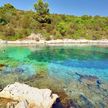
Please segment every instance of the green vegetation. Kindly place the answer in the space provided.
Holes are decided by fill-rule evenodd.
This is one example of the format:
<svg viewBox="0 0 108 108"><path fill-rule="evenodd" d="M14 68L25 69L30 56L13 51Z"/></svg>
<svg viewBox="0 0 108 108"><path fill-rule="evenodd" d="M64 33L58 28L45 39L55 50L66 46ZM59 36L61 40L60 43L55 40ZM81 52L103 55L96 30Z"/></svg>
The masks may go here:
<svg viewBox="0 0 108 108"><path fill-rule="evenodd" d="M43 0L38 0L38 1L35 5L34 3L34 7L37 13L36 14L36 20L41 23L51 23L50 17L49 16L49 12L48 3L44 3Z"/></svg>
<svg viewBox="0 0 108 108"><path fill-rule="evenodd" d="M34 7L35 11L25 11L16 9L15 7L10 4L5 4L4 6L0 7L0 38L8 40L14 40L23 38L31 34L32 33L41 33L45 39L49 40L52 39L61 39L65 38L76 39L90 39L94 40L101 39L108 39L108 17L92 16L86 16L88 15L80 16L63 15L59 14L50 14L49 12L48 3L44 3L43 0L38 0L36 4L34 4Z"/></svg>

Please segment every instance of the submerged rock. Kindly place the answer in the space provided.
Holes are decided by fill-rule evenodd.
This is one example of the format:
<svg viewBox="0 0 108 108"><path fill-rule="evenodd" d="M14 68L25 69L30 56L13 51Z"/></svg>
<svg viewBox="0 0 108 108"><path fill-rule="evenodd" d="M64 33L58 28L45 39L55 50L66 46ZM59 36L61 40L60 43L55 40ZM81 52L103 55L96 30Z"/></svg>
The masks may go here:
<svg viewBox="0 0 108 108"><path fill-rule="evenodd" d="M99 88L100 83L101 85L101 80L98 80L100 79L96 76L87 75L83 75L78 73L75 74L79 76L79 80L78 78L79 81L89 85L97 85Z"/></svg>
<svg viewBox="0 0 108 108"><path fill-rule="evenodd" d="M0 64L0 71L2 71L2 69L6 66L4 64Z"/></svg>
<svg viewBox="0 0 108 108"><path fill-rule="evenodd" d="M58 97L58 95L54 94L51 93L53 92L49 89L40 89L31 87L25 84L23 84L16 82L16 83L9 85L3 89L0 93L0 97L2 98L11 99L15 101L18 101L18 103L12 103L12 102L7 104L8 107L15 108L51 108L54 102L55 102ZM12 107L13 106L15 107Z"/></svg>
<svg viewBox="0 0 108 108"><path fill-rule="evenodd" d="M81 94L80 93L80 97L81 101L85 104L83 105L87 107L85 108L95 108L91 101L85 96Z"/></svg>
<svg viewBox="0 0 108 108"><path fill-rule="evenodd" d="M28 76L32 76L32 75L36 74L35 70L32 64L22 64L18 66L17 66L14 71L15 72L24 74Z"/></svg>
<svg viewBox="0 0 108 108"><path fill-rule="evenodd" d="M79 78L80 80L83 79L94 80L92 81L99 79L97 76L88 75L84 75L77 73L75 74L81 77Z"/></svg>
<svg viewBox="0 0 108 108"><path fill-rule="evenodd" d="M13 70L12 67L7 65L7 66L4 67L2 71L2 73L6 74L5 75L10 73L14 71Z"/></svg>
<svg viewBox="0 0 108 108"><path fill-rule="evenodd" d="M0 68L4 67L6 65L4 64L0 64Z"/></svg>
<svg viewBox="0 0 108 108"><path fill-rule="evenodd" d="M64 106L62 104L60 99L58 97L55 102L52 106L52 108L64 108Z"/></svg>
<svg viewBox="0 0 108 108"><path fill-rule="evenodd" d="M70 99L66 107L67 108L81 108L76 101L75 101L71 99Z"/></svg>

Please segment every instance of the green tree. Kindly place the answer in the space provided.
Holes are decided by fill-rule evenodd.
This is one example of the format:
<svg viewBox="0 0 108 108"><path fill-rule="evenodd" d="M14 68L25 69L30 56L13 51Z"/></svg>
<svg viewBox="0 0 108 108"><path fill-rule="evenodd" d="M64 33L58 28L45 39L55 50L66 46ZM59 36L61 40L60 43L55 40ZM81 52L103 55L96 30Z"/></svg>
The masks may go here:
<svg viewBox="0 0 108 108"><path fill-rule="evenodd" d="M43 0L38 0L36 4L34 4L34 7L38 14L41 15L45 14L49 14L49 12L48 3L44 3Z"/></svg>
<svg viewBox="0 0 108 108"><path fill-rule="evenodd" d="M4 4L3 8L8 9L14 9L16 8L12 5L8 3L6 4Z"/></svg>
<svg viewBox="0 0 108 108"><path fill-rule="evenodd" d="M49 12L48 3L44 3L43 0L38 0L37 3L34 4L34 7L37 13L36 15L36 19L41 23L51 23L51 18L50 20Z"/></svg>

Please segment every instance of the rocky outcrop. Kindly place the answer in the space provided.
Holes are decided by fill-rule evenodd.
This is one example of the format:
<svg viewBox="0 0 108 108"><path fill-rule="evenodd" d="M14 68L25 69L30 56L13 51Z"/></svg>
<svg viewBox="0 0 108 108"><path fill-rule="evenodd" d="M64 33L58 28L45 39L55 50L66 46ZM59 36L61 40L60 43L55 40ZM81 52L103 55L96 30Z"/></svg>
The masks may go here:
<svg viewBox="0 0 108 108"><path fill-rule="evenodd" d="M14 108L51 108L53 104L56 100L58 97L58 95L54 94L52 94L52 91L48 89L40 89L31 87L25 84L23 84L16 82L16 83L6 86L0 93L0 97L2 98L11 99L15 101L16 102L11 102L7 104L7 108L11 108L9 107Z"/></svg>
<svg viewBox="0 0 108 108"><path fill-rule="evenodd" d="M42 35L40 33L36 34L34 33L30 33L32 34L25 39L26 40L33 40L37 41L44 40Z"/></svg>

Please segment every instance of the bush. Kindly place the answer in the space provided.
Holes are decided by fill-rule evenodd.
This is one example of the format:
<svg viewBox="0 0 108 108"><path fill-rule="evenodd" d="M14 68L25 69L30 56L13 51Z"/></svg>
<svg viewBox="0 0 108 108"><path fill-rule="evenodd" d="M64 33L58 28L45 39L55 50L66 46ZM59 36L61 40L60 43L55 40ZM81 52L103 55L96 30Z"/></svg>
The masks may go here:
<svg viewBox="0 0 108 108"><path fill-rule="evenodd" d="M81 38L87 39L91 39L95 40L100 39L108 39L108 17L93 16L95 17L85 15L81 17L65 15L57 14L50 14L49 11L48 4L44 2L42 1L44 0L37 0L39 1L35 4L35 8L36 12L32 11L26 11L14 9L16 8L10 4L7 4L2 7L0 7L0 37L3 37L3 39L8 39L13 40L25 37L29 35L31 33L41 33L47 40L54 39L70 38L77 39L83 39Z"/></svg>
<svg viewBox="0 0 108 108"><path fill-rule="evenodd" d="M3 32L4 34L4 36L15 36L15 32L14 28L10 27L11 26L6 26Z"/></svg>
<svg viewBox="0 0 108 108"><path fill-rule="evenodd" d="M0 19L0 25L6 25L8 23L5 19L1 18Z"/></svg>
<svg viewBox="0 0 108 108"><path fill-rule="evenodd" d="M60 22L57 26L57 30L59 31L62 36L65 36L67 30L66 25L64 22Z"/></svg>

